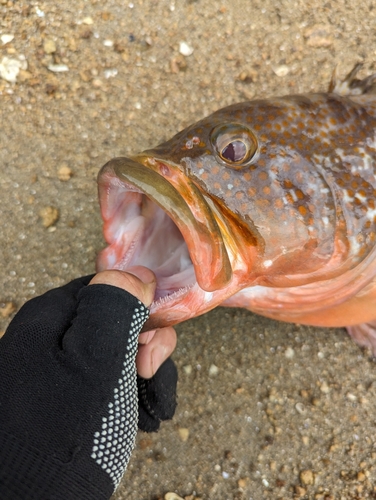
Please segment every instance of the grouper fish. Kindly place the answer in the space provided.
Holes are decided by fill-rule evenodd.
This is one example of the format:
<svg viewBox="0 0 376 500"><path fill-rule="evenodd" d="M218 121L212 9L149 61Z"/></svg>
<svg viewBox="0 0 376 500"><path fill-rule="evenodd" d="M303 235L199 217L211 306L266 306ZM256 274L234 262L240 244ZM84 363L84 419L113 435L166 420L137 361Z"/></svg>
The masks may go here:
<svg viewBox="0 0 376 500"><path fill-rule="evenodd" d="M376 351L376 117L375 74L361 80L356 79L357 65L342 81L335 71L328 92L285 96L239 103L221 109L185 129L163 144L133 156L113 158L101 169L98 180L101 210L107 247L98 256L98 269L125 269L134 265L143 265L152 269L157 277L157 290L146 329L172 325L204 313L219 305L246 308L256 313L279 320L318 326L345 327L358 342Z"/></svg>

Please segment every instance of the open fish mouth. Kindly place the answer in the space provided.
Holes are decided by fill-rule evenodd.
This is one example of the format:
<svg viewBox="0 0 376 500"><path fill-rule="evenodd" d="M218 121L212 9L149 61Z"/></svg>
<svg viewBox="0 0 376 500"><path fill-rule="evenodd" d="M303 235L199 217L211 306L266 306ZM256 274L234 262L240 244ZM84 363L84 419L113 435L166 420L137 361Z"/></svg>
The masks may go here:
<svg viewBox="0 0 376 500"><path fill-rule="evenodd" d="M107 163L101 170L98 178L99 192L102 216L104 221L104 234L109 246L98 255L98 270L109 269L125 270L133 265L143 265L153 270L157 278L157 288L152 310L162 303L179 300L184 295L197 286L202 290L210 292L223 288L228 284L232 276L231 266L221 232L213 212L204 196L195 185L185 180L183 189L178 189L162 175L136 158L116 158Z"/></svg>

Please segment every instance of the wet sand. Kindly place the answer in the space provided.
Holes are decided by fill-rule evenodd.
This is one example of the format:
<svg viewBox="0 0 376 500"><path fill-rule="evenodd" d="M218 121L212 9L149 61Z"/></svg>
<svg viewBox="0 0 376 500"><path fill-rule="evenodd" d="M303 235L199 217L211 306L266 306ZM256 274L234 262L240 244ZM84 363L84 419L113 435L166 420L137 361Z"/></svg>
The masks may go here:
<svg viewBox="0 0 376 500"><path fill-rule="evenodd" d="M0 329L4 331L13 313L25 300L76 277L94 272L95 256L104 245L96 189L96 173L108 159L156 145L189 124L222 106L256 97L325 90L336 63L344 75L357 61L364 61L363 77L376 70L376 10L371 2L316 2L229 1L88 1L34 2L0 0L0 36L13 35L14 39L0 38L0 63L6 58L19 61L20 71L14 84L0 78L1 218ZM376 498L376 366L369 352L359 349L342 330L312 328L274 322L241 310L219 309L178 326L179 343L174 358L179 369L179 403L175 418L154 435L139 434L136 451L114 500L160 500L170 491L187 500L210 499L279 499L304 498L321 500Z"/></svg>

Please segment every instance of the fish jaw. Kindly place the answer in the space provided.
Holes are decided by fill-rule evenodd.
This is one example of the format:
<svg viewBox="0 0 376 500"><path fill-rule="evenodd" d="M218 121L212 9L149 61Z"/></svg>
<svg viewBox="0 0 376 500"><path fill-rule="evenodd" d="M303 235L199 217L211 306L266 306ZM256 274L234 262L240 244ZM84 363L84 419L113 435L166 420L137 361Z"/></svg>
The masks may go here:
<svg viewBox="0 0 376 500"><path fill-rule="evenodd" d="M133 158L114 158L102 168L98 178L99 194L105 239L109 245L98 255L97 270L112 269L125 270L134 265L143 265L152 269L157 277L157 287L155 299L152 305L150 318L146 325L147 329L175 324L203 313L215 307L244 286L244 275L250 283L249 267L252 260L248 252L246 263L229 242L235 241L233 235L228 234L230 224L216 214L210 201L204 198L196 186L187 181L172 179L170 175L160 175L173 172L173 165L161 164L162 173L151 167L149 159Z"/></svg>

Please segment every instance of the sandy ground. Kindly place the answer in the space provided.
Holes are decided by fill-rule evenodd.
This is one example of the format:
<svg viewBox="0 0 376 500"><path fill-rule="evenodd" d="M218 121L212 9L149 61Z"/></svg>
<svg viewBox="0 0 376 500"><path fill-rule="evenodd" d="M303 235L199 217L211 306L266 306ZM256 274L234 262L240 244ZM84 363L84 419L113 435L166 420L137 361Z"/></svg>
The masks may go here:
<svg viewBox="0 0 376 500"><path fill-rule="evenodd" d="M0 328L4 331L14 309L33 296L78 276L93 272L96 253L104 246L96 190L96 173L108 159L153 146L208 113L233 102L269 95L325 90L336 63L344 74L358 61L364 61L364 75L376 70L376 10L372 1L347 2L247 0L166 0L18 1L0 0L0 57L18 60L21 68L15 84L0 78L1 217ZM174 491L184 499L376 499L376 367L369 353L356 347L342 330L328 330L277 323L240 310L219 309L178 327L179 344L174 356L179 369L179 403L176 416L155 435L140 434L132 461L114 500L157 500ZM192 54L182 55L184 41Z"/></svg>

